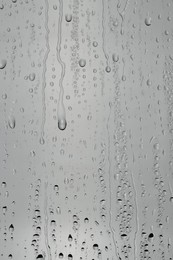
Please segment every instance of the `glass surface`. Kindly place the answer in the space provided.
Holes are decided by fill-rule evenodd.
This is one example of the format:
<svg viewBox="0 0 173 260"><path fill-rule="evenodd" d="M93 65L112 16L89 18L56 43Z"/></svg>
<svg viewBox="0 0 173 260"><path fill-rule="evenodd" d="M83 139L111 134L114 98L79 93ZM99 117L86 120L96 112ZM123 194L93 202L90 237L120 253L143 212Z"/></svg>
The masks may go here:
<svg viewBox="0 0 173 260"><path fill-rule="evenodd" d="M0 259L29 260L34 259L55 260L59 259L76 260L140 260L144 259L157 260L173 260L173 1L163 0L30 0L0 0Z"/></svg>

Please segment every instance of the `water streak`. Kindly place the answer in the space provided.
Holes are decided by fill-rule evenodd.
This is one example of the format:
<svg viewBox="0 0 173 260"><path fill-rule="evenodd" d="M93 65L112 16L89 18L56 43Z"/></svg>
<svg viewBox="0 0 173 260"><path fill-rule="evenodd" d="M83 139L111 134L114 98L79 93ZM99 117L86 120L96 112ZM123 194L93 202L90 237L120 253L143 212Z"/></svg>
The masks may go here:
<svg viewBox="0 0 173 260"><path fill-rule="evenodd" d="M46 107L45 96L46 78L46 73L47 69L46 64L48 56L50 51L49 40L49 31L50 33L48 26L48 13L49 7L48 0L45 0L45 21L46 37L45 35L46 42L46 46L47 50L46 50L43 62L43 66L42 81L42 117L41 132L41 136L40 140L44 140L44 130L46 118ZM40 142L43 143L44 143L44 141Z"/></svg>
<svg viewBox="0 0 173 260"><path fill-rule="evenodd" d="M110 110L108 118L107 123L106 129L107 127L108 141L108 158L109 170L108 168L109 176L109 204L110 202L109 209L109 225L112 235L115 251L115 253L117 257L117 259L119 259L118 254L118 252L116 242L114 236L114 229L112 227L112 219L111 204L112 200L111 191L111 169L110 152L110 141L109 124L111 112L111 108L112 104L110 103L109 102Z"/></svg>
<svg viewBox="0 0 173 260"><path fill-rule="evenodd" d="M45 243L47 250L48 260L52 260L51 252L48 239L48 222L47 207L47 190L48 182L46 182L45 185L45 201L44 208L45 222L44 231L45 239Z"/></svg>
<svg viewBox="0 0 173 260"><path fill-rule="evenodd" d="M58 105L58 116L57 114L58 120L58 127L60 130L64 130L65 129L67 125L65 109L63 101L64 90L63 87L63 81L65 74L65 64L61 59L60 55L61 49L61 36L62 38L61 31L62 22L63 10L63 1L61 0L59 0L59 13L58 30L58 37L56 49L57 51L57 59L61 66L61 76L59 82L60 89Z"/></svg>
<svg viewBox="0 0 173 260"><path fill-rule="evenodd" d="M102 46L103 52L105 56L107 65L108 67L108 61L109 57L105 50L105 29L104 25L105 21L104 16L104 0L102 0Z"/></svg>
<svg viewBox="0 0 173 260"><path fill-rule="evenodd" d="M119 1L117 5L117 10L122 20L121 25L121 31L120 32L122 36L124 33L123 27L125 14L126 9L129 2L129 0L126 0L126 2L123 10L122 11L122 12L119 11L120 7L120 0Z"/></svg>

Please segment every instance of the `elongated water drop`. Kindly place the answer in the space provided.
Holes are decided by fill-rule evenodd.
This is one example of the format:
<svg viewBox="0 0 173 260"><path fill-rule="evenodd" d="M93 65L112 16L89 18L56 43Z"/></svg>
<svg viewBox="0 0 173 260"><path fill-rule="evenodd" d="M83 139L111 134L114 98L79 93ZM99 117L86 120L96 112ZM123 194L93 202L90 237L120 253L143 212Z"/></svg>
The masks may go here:
<svg viewBox="0 0 173 260"><path fill-rule="evenodd" d="M14 116L10 116L8 122L9 127L12 129L14 129L16 124Z"/></svg>
<svg viewBox="0 0 173 260"><path fill-rule="evenodd" d="M58 122L58 128L61 130L65 130L66 126L67 126L67 122L66 122L65 118L61 118L63 119L59 119Z"/></svg>
<svg viewBox="0 0 173 260"><path fill-rule="evenodd" d="M7 63L8 62L4 59L1 59L0 62L0 69L4 69Z"/></svg>
<svg viewBox="0 0 173 260"><path fill-rule="evenodd" d="M58 128L61 130L65 130L66 126L67 126L66 117L65 108L63 102L63 90L61 87L61 91L59 97L58 113Z"/></svg>

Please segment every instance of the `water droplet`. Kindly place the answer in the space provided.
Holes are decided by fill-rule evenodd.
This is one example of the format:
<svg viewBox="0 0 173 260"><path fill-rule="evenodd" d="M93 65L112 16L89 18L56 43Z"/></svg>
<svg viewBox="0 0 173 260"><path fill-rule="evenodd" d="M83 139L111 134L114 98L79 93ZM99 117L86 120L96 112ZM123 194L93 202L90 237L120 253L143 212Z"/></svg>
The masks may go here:
<svg viewBox="0 0 173 260"><path fill-rule="evenodd" d="M93 43L94 48L95 47L99 46L98 45L98 44L95 40Z"/></svg>
<svg viewBox="0 0 173 260"><path fill-rule="evenodd" d="M3 215L4 213L4 216L7 211L7 206L3 206L2 209Z"/></svg>
<svg viewBox="0 0 173 260"><path fill-rule="evenodd" d="M173 203L173 196L170 197L170 202Z"/></svg>
<svg viewBox="0 0 173 260"><path fill-rule="evenodd" d="M79 62L80 67L85 67L86 63L86 60L84 59L80 59Z"/></svg>
<svg viewBox="0 0 173 260"><path fill-rule="evenodd" d="M58 208L57 206L56 211L58 215L61 214L61 210L59 206Z"/></svg>
<svg viewBox="0 0 173 260"><path fill-rule="evenodd" d="M94 244L93 247L94 250L97 250L98 248L98 244Z"/></svg>
<svg viewBox="0 0 173 260"><path fill-rule="evenodd" d="M12 232L14 231L14 227L12 223L9 227L9 231Z"/></svg>
<svg viewBox="0 0 173 260"><path fill-rule="evenodd" d="M44 259L43 255L41 254L39 254L36 259Z"/></svg>
<svg viewBox="0 0 173 260"><path fill-rule="evenodd" d="M31 73L29 76L30 81L34 81L35 79L35 73Z"/></svg>
<svg viewBox="0 0 173 260"><path fill-rule="evenodd" d="M54 189L56 192L59 191L59 186L58 185L54 185Z"/></svg>
<svg viewBox="0 0 173 260"><path fill-rule="evenodd" d="M106 69L105 69L108 74L111 70L112 69L108 66L106 66Z"/></svg>
<svg viewBox="0 0 173 260"><path fill-rule="evenodd" d="M71 234L69 234L68 239L68 240L70 243L73 239Z"/></svg>
<svg viewBox="0 0 173 260"><path fill-rule="evenodd" d="M10 116L8 122L9 127L12 129L14 129L16 124L15 119L13 116Z"/></svg>
<svg viewBox="0 0 173 260"><path fill-rule="evenodd" d="M147 82L147 86L151 86L152 83L150 79L148 79Z"/></svg>
<svg viewBox="0 0 173 260"><path fill-rule="evenodd" d="M147 17L146 19L145 17L145 22L146 26L150 26L151 24L151 20L152 22L151 17Z"/></svg>
<svg viewBox="0 0 173 260"><path fill-rule="evenodd" d="M65 17L65 19L67 22L71 22L72 20L72 15L70 14L66 14Z"/></svg>
<svg viewBox="0 0 173 260"><path fill-rule="evenodd" d="M2 184L2 188L5 188L6 186L6 182L2 182L1 186Z"/></svg>
<svg viewBox="0 0 173 260"><path fill-rule="evenodd" d="M67 125L67 123L65 119L63 118L61 119L59 119L58 122L58 128L61 130L65 130L65 129Z"/></svg>
<svg viewBox="0 0 173 260"><path fill-rule="evenodd" d="M154 237L154 234L152 233L151 232L148 236L148 241L152 242Z"/></svg>
<svg viewBox="0 0 173 260"><path fill-rule="evenodd" d="M2 95L2 99L5 99L3 100L7 99L7 94L6 93Z"/></svg>
<svg viewBox="0 0 173 260"><path fill-rule="evenodd" d="M5 59L1 59L0 62L0 69L4 69L6 67L7 61Z"/></svg>
<svg viewBox="0 0 173 260"><path fill-rule="evenodd" d="M126 81L126 76L124 74L122 77L122 81Z"/></svg>
<svg viewBox="0 0 173 260"><path fill-rule="evenodd" d="M40 137L39 141L41 145L44 145L45 141L43 137Z"/></svg>
<svg viewBox="0 0 173 260"><path fill-rule="evenodd" d="M112 59L114 62L118 62L119 60L119 55L115 54L112 55Z"/></svg>
<svg viewBox="0 0 173 260"><path fill-rule="evenodd" d="M64 256L63 253L59 253L59 257L61 260Z"/></svg>
<svg viewBox="0 0 173 260"><path fill-rule="evenodd" d="M72 260L73 258L72 254L69 254L68 256L68 260Z"/></svg>
<svg viewBox="0 0 173 260"><path fill-rule="evenodd" d="M84 219L84 223L89 223L89 219L87 217Z"/></svg>

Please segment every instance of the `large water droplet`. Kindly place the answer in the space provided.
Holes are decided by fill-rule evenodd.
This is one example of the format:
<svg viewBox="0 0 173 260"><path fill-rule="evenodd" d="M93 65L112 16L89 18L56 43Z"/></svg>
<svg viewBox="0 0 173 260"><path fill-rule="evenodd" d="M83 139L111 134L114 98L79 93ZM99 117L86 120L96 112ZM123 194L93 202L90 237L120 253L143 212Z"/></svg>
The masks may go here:
<svg viewBox="0 0 173 260"><path fill-rule="evenodd" d="M85 67L86 63L86 60L84 59L80 59L79 62L80 67Z"/></svg>
<svg viewBox="0 0 173 260"><path fill-rule="evenodd" d="M146 19L145 17L145 22L146 26L150 26L151 24L151 20L152 22L151 17L147 17Z"/></svg>
<svg viewBox="0 0 173 260"><path fill-rule="evenodd" d="M112 58L114 62L118 62L119 58L119 55L115 54L114 55L113 53Z"/></svg>
<svg viewBox="0 0 173 260"><path fill-rule="evenodd" d="M41 254L39 254L36 259L44 259L43 255Z"/></svg>
<svg viewBox="0 0 173 260"><path fill-rule="evenodd" d="M72 15L70 14L66 14L65 17L65 19L67 22L71 22L72 20Z"/></svg>
<svg viewBox="0 0 173 260"><path fill-rule="evenodd" d="M4 59L1 59L0 62L0 69L4 69L7 63L8 62Z"/></svg>
<svg viewBox="0 0 173 260"><path fill-rule="evenodd" d="M58 122L58 128L61 130L65 130L66 126L67 126L67 122L66 122L65 118L61 118L63 119L59 119Z"/></svg>

